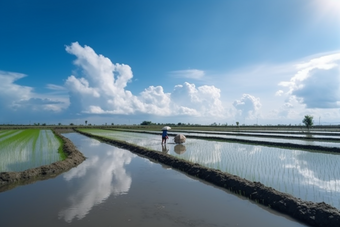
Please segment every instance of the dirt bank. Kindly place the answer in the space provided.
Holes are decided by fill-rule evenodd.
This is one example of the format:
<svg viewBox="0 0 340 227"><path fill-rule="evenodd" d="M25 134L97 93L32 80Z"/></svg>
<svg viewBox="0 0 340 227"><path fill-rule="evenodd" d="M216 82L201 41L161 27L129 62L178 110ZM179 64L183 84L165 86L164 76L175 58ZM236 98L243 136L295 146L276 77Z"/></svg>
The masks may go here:
<svg viewBox="0 0 340 227"><path fill-rule="evenodd" d="M237 176L222 172L218 170L210 169L202 166L196 163L191 163L160 152L146 149L146 148L127 143L128 142L104 138L86 133L82 132L78 132L82 134L130 151L139 155L172 167L183 172L211 183L215 185L229 190L233 192L265 205L275 210L288 215L302 222L312 226L327 227L340 227L340 211L330 205L323 203L316 203L303 201L288 194L277 191L275 189L265 186L259 182L252 182L241 178Z"/></svg>
<svg viewBox="0 0 340 227"><path fill-rule="evenodd" d="M19 185L27 184L32 183L36 181L41 180L52 178L78 165L83 162L85 158L82 153L78 151L71 141L60 134L58 130L53 130L55 134L61 138L64 142L63 149L67 156L65 160L60 161L47 165L31 169L26 170L21 172L0 172L0 192L8 190Z"/></svg>

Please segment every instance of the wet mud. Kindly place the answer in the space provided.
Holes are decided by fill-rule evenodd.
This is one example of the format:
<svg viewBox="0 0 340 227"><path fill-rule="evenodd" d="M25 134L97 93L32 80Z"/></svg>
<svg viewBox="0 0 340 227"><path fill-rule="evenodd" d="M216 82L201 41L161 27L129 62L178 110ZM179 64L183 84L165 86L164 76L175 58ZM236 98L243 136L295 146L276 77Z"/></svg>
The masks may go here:
<svg viewBox="0 0 340 227"><path fill-rule="evenodd" d="M310 226L327 227L340 227L340 211L324 202L318 203L303 201L288 194L280 192L270 187L265 186L259 182L252 182L234 175L229 174L218 170L207 168L196 163L192 163L157 151L148 149L122 141L105 138L78 131L81 134L97 139L101 141L130 151L138 155L171 167L187 174L211 183L215 185L226 189L230 191L264 205L272 209L287 215Z"/></svg>
<svg viewBox="0 0 340 227"><path fill-rule="evenodd" d="M35 168L30 169L20 172L0 172L0 192L6 191L18 186L32 183L36 181L48 179L55 177L64 172L72 168L77 166L85 160L84 156L81 152L77 150L73 143L68 139L60 134L60 131L56 130L52 130L55 134L63 140L63 150L67 156L64 160L53 163L49 165L46 165Z"/></svg>

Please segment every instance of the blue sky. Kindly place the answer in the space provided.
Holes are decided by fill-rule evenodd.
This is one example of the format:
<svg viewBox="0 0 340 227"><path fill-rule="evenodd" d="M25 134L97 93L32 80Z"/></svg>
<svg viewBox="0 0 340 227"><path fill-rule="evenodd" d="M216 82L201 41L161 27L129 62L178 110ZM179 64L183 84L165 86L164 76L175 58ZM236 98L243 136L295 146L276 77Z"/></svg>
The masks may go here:
<svg viewBox="0 0 340 227"><path fill-rule="evenodd" d="M138 124L147 119L155 123L226 124L235 124L236 120L243 124L300 124L305 114L313 115L316 124L340 124L340 0L257 0L253 1L239 0L223 0L205 1L201 0L125 1L94 0L80 1L5 0L0 2L0 106L0 124L68 123L83 124L85 120L93 124Z"/></svg>

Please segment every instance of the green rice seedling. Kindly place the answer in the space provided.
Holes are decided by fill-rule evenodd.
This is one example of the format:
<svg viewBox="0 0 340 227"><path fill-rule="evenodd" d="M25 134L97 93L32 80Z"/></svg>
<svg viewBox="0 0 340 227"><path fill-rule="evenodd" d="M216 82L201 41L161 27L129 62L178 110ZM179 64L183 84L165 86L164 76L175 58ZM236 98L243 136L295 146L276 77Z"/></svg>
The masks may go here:
<svg viewBox="0 0 340 227"><path fill-rule="evenodd" d="M269 187L291 194L296 197L316 202L324 201L340 209L340 205L335 201L340 201L340 169L336 167L340 161L340 155L327 153L310 152L302 150L286 149L275 147L258 146L236 143L220 142L211 140L191 139L187 139L185 144L186 150L183 154L178 154L174 152L174 144L166 144L169 150L168 154L186 160L211 168L218 169L251 181L257 181L262 183ZM161 132L157 135L131 132L114 131L93 129L86 129L86 132L105 137L122 140L156 150L162 151L160 136Z"/></svg>
<svg viewBox="0 0 340 227"><path fill-rule="evenodd" d="M0 172L9 171L22 171L31 168L37 167L42 165L51 164L51 163L62 159L61 155L57 152L60 147L60 143L56 136L49 130L29 129L24 130L12 130L5 136L3 136L0 142Z"/></svg>

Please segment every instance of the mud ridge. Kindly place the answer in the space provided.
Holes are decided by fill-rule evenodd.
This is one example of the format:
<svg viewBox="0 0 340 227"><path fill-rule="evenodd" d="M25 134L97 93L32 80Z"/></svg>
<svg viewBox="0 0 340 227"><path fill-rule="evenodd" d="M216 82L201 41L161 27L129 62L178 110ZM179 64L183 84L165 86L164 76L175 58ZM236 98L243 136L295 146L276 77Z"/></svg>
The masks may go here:
<svg viewBox="0 0 340 227"><path fill-rule="evenodd" d="M196 163L192 163L160 152L135 145L122 141L105 138L76 130L74 130L82 134L112 145L128 150L141 156L166 165L183 172L223 188L271 208L272 209L289 216L308 225L320 227L340 227L340 211L324 202L318 203L303 201L288 194L280 192L270 187L265 186L259 182L252 182L234 175L229 174L215 169L210 169Z"/></svg>
<svg viewBox="0 0 340 227"><path fill-rule="evenodd" d="M72 142L68 139L60 134L57 130L52 130L56 135L62 139L63 143L63 150L67 156L65 160L60 161L47 165L42 166L35 168L30 169L20 172L0 172L0 192L8 190L13 188L19 185L29 184L39 180L49 179L55 177L64 172L72 168L77 166L85 160L84 155L78 150L76 148Z"/></svg>

